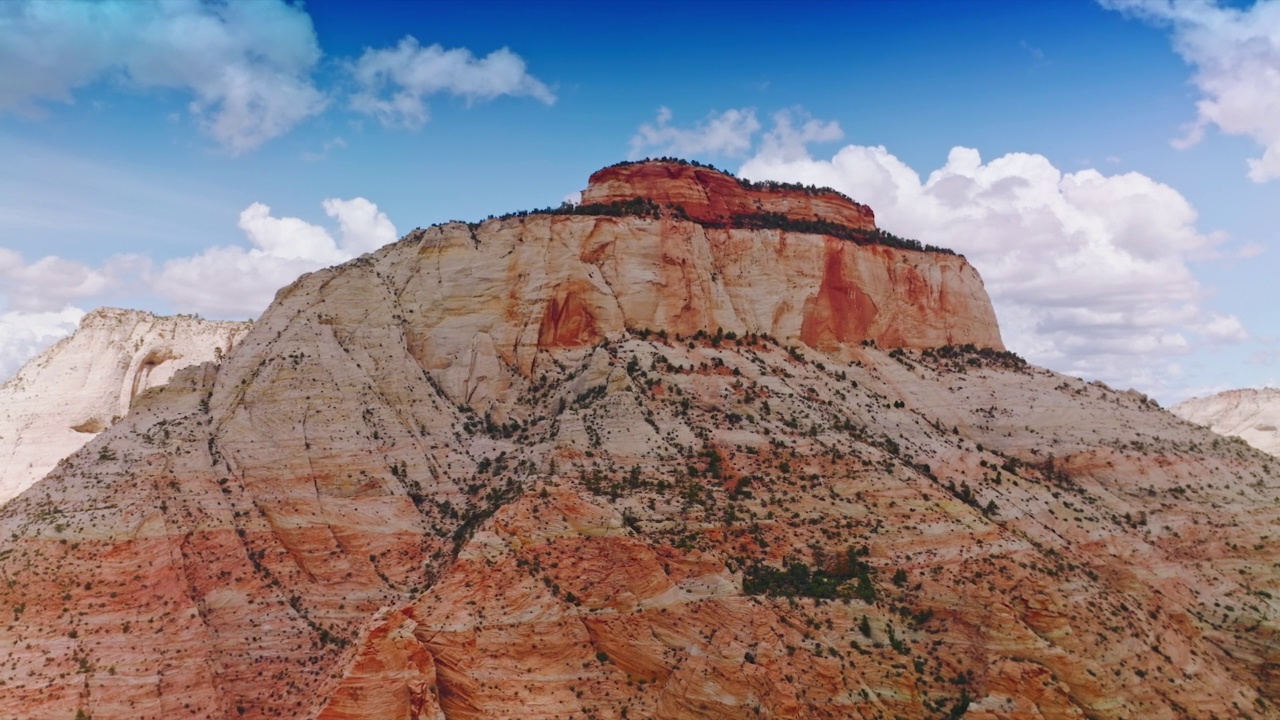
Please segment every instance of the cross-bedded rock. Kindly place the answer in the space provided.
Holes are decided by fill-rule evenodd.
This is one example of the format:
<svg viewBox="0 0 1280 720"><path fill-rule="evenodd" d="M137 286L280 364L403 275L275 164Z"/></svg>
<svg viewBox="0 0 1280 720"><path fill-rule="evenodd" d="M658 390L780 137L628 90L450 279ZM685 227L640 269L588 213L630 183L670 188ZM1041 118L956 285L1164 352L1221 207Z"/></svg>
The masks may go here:
<svg viewBox="0 0 1280 720"><path fill-rule="evenodd" d="M541 214L430 228L346 265L305 276L284 291L224 362L185 371L0 512L0 630L0 717L187 718L752 718L1094 718L1277 717L1275 523L1280 519L1275 460L1179 420L1145 399L1029 366L1003 348L977 274L958 256L882 247L792 230L713 227L665 210L642 217Z"/></svg>

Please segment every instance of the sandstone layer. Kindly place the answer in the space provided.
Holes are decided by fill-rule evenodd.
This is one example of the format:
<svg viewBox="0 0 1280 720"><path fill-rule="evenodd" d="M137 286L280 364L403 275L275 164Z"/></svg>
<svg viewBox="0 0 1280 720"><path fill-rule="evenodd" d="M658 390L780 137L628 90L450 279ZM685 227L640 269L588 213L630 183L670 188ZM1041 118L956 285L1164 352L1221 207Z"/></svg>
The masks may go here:
<svg viewBox="0 0 1280 720"><path fill-rule="evenodd" d="M581 198L583 204L624 202L640 197L666 206L679 207L696 222L724 223L739 215L780 214L797 221L824 221L859 230L875 230L873 210L831 189L812 189L808 192L743 183L731 176L710 168L675 162L649 161L636 163L623 163L595 172Z"/></svg>
<svg viewBox="0 0 1280 720"><path fill-rule="evenodd" d="M1280 456L1280 388L1230 390L1203 398L1191 398L1172 407L1171 412L1191 422L1206 426L1219 434L1241 438L1253 446L1272 455Z"/></svg>
<svg viewBox="0 0 1280 720"><path fill-rule="evenodd" d="M410 356L444 383L446 392L483 411L491 401L504 407L514 396L511 374L528 378L539 374L538 353L555 348L586 348L606 338L645 328L689 336L700 331L768 334L785 343L800 343L845 355L865 341L884 347L924 347L969 343L985 347L1002 348L992 307L976 271L963 257L857 244L835 238L776 230L715 229L672 217L659 218L537 215L491 221L479 227L455 223L412 234L404 244L388 251L395 274L386 278L395 297L422 298L400 314ZM351 282L349 272L339 282Z"/></svg>
<svg viewBox="0 0 1280 720"><path fill-rule="evenodd" d="M0 504L5 503L45 475L58 461L75 451L126 413L137 395L167 382L178 369L223 357L249 330L250 322L212 322L191 316L160 317L143 311L103 308L85 315L77 331L27 363L15 376L0 386Z"/></svg>
<svg viewBox="0 0 1280 720"><path fill-rule="evenodd" d="M0 512L0 615L0 702L0 718L682 718L1277 718L1278 472L1275 459L1176 418L1143 398L1029 366L1001 349L977 275L957 257L853 246L806 234L707 228L679 219L573 217L529 216L427 229L356 261L305 276L284 291L224 363L187 369ZM920 283L847 284L899 320L814 338L803 330L832 252L846 261L918 273ZM923 311L948 281L968 320Z"/></svg>

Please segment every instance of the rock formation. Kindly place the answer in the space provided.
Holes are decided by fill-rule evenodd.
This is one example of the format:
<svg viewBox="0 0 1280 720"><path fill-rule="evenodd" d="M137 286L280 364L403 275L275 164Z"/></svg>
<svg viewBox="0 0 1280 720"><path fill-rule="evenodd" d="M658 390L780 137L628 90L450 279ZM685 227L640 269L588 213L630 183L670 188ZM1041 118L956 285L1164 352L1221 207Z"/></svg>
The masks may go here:
<svg viewBox="0 0 1280 720"><path fill-rule="evenodd" d="M1242 438L1252 446L1272 455L1280 456L1280 388L1230 390L1203 398L1193 398L1182 402L1170 408L1171 412L1191 422L1206 426L1218 434Z"/></svg>
<svg viewBox="0 0 1280 720"><path fill-rule="evenodd" d="M674 209L632 217L536 214L428 228L356 261L304 276L284 291L222 364L191 367L136 402L129 414L0 512L0 718L753 718L1276 718L1280 693L1275 525L1280 518L1276 461L1239 443L1224 443L1139 397L1032 367L1003 350L979 276L961 259L785 230L744 229L686 219Z"/></svg>
<svg viewBox="0 0 1280 720"><path fill-rule="evenodd" d="M875 230L874 215L871 209L831 189L781 189L744 182L714 169L688 164L660 162L619 163L594 173L581 197L582 204L607 204L627 201L637 197L648 199L665 206L679 207L687 217L698 222L727 222L735 216L762 214L779 214L796 221L824 221L859 230Z"/></svg>
<svg viewBox="0 0 1280 720"><path fill-rule="evenodd" d="M0 505L42 478L58 461L75 451L127 412L135 397L149 389L166 383L178 369L216 359L229 352L250 327L248 322L213 322L190 316L159 317L143 311L103 308L85 315L77 331L27 363L19 372L0 387Z"/></svg>

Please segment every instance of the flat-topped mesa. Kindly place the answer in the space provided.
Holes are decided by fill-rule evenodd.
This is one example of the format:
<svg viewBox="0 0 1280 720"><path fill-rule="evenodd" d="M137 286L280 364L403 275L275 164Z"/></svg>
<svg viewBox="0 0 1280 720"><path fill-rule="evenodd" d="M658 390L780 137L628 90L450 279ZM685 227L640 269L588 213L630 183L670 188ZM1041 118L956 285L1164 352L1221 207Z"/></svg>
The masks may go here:
<svg viewBox="0 0 1280 720"><path fill-rule="evenodd" d="M592 174L581 200L583 204L606 204L631 200L637 197L648 199L661 205L680 206L693 221L719 224L731 222L735 216L770 214L779 214L795 221L825 221L857 230L870 231L876 229L873 210L832 189L803 189L797 186L776 186L744 182L730 175L708 167L662 160L616 164Z"/></svg>

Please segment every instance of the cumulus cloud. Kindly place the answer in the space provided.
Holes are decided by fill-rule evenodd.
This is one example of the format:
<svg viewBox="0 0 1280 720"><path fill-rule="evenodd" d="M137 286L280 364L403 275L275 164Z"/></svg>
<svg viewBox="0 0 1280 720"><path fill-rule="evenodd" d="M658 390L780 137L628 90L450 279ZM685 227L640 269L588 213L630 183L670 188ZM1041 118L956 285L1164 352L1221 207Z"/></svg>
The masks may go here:
<svg viewBox="0 0 1280 720"><path fill-rule="evenodd" d="M977 150L956 146L943 166L923 177L883 147L845 146L828 159L815 159L792 144L774 143L788 147L783 153L765 144L739 171L745 177L832 186L873 207L879 226L897 234L961 251L980 270L997 311L1006 345L1037 363L1063 371L1156 392L1179 370L1175 359L1197 343L1234 343L1249 337L1237 317L1212 313L1201 306L1205 293L1187 263L1192 257L1209 256L1222 237L1197 230L1197 211L1174 189L1135 172L1108 176L1093 169L1064 173L1041 155L1013 153L984 162Z"/></svg>
<svg viewBox="0 0 1280 720"><path fill-rule="evenodd" d="M426 123L430 116L425 97L443 93L463 98L469 103L497 98L503 95L532 97L549 105L555 102L556 96L548 86L529 73L524 59L507 48L502 48L478 59L466 48L444 49L439 43L423 48L413 36L406 36L394 48L366 49L362 56L348 67L358 89L350 98L351 108L375 117L385 126L415 129Z"/></svg>
<svg viewBox="0 0 1280 720"><path fill-rule="evenodd" d="M654 123L643 123L630 141L632 158L637 158L647 154L670 154L684 156L707 154L717 154L731 156L741 156L751 150L754 136L761 126L753 108L732 109L719 113L713 112L693 128L679 128L670 124L674 114L668 107L660 107Z"/></svg>
<svg viewBox="0 0 1280 720"><path fill-rule="evenodd" d="M1202 335L1214 342L1227 344L1236 343L1249 339L1250 335L1236 316L1227 316L1211 313L1194 327Z"/></svg>
<svg viewBox="0 0 1280 720"><path fill-rule="evenodd" d="M0 248L0 275L7 307L12 310L41 313L57 310L70 301L99 293L106 289L111 280L105 271L92 268L84 264L54 256L47 256L28 264L19 253L6 248Z"/></svg>
<svg viewBox="0 0 1280 720"><path fill-rule="evenodd" d="M28 262L18 252L0 246L0 373L0 379L7 379L29 358L74 330L84 312L72 303L107 291L117 284L122 277L137 268L139 259L127 256L111 258L100 269L51 255Z"/></svg>
<svg viewBox="0 0 1280 720"><path fill-rule="evenodd" d="M56 311L33 312L11 311L0 313L0 381L7 380L18 371L25 362L57 341L74 331L85 312L73 306L68 306Z"/></svg>
<svg viewBox="0 0 1280 720"><path fill-rule="evenodd" d="M378 209L377 205L361 196L350 200L328 199L323 201L322 206L327 214L339 222L339 233L338 248L350 258L371 251L396 240L398 236L394 226L386 215Z"/></svg>
<svg viewBox="0 0 1280 720"><path fill-rule="evenodd" d="M255 317L265 309L278 289L290 283L302 274L345 261L395 240L398 233L389 218L371 201L359 197L349 200L327 199L322 204L326 214L338 222L337 239L326 229L297 218L272 216L270 207L255 202L240 213L239 226L249 241L250 247L235 245L213 247L195 256L168 260L151 279L151 287L181 310L219 317Z"/></svg>
<svg viewBox="0 0 1280 720"><path fill-rule="evenodd" d="M51 103L75 104L77 91L100 82L140 90L176 90L188 94L187 111L201 129L231 154L241 154L284 134L329 106L329 97L312 79L322 55L310 17L301 4L282 0L225 1L189 0L12 0L0 3L0 111L41 117ZM379 118L384 126L418 128L430 118L426 98L440 93L460 97L469 104L506 95L531 97L551 105L557 99L551 88L528 72L524 58L504 47L478 59L468 48L423 47L410 35L391 48L366 49L358 59L338 62L355 88L349 97L350 109ZM345 139L333 138L320 151L303 153L307 160L323 159L333 147L345 147Z"/></svg>
<svg viewBox="0 0 1280 720"><path fill-rule="evenodd" d="M1248 177L1257 183L1280 177L1280 3L1258 1L1248 8L1224 7L1214 0L1100 0L1102 5L1172 29L1175 50L1196 69L1191 81L1202 94L1197 106L1197 118L1188 128L1187 134L1174 144L1184 146L1199 142L1208 127L1213 126L1228 134L1250 137L1264 148L1262 156L1248 160Z"/></svg>
<svg viewBox="0 0 1280 720"><path fill-rule="evenodd" d="M781 110L773 115L774 128L763 135L758 153L762 157L784 162L803 159L808 156L808 145L814 143L831 142L843 139L843 132L837 121L821 121L813 118L803 110L798 108L793 110Z"/></svg>
<svg viewBox="0 0 1280 720"><path fill-rule="evenodd" d="M70 0L20 0L0 4L0 109L38 116L47 102L75 103L74 90L102 80L142 89L161 88L190 92L189 111L203 130L228 151L238 155L282 134L325 107L325 96L313 84L309 75L322 55L309 17L300 7L277 0L229 3L203 2L199 0L78 2Z"/></svg>

